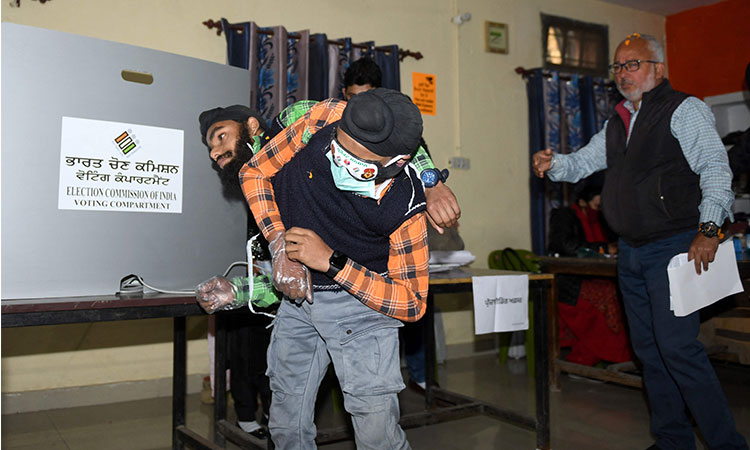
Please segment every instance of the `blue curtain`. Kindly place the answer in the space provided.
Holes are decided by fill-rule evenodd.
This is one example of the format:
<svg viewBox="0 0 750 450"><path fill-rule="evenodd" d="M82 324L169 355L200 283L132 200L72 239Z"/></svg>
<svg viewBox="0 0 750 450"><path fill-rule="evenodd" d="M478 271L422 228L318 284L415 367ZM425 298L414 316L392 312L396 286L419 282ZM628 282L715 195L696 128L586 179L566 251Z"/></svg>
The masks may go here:
<svg viewBox="0 0 750 450"><path fill-rule="evenodd" d="M543 75L541 69L537 69L528 77L526 87L528 104L529 146L530 155L529 164L531 223L532 252L539 255L545 254L546 227L544 221L539 219L545 217L545 179L540 179L533 174L531 156L540 149L545 148L545 127Z"/></svg>
<svg viewBox="0 0 750 450"><path fill-rule="evenodd" d="M230 29L230 25L223 17L221 20L223 29L227 43L227 64L237 67L248 68L249 64L249 53L250 43L248 37L251 36L251 28L252 24L248 23L235 24Z"/></svg>
<svg viewBox="0 0 750 450"><path fill-rule="evenodd" d="M390 45L392 46L382 47L383 50L388 49L387 53L383 51L379 51L375 52L375 61L381 69L383 77L382 80L382 87L400 91L400 70L399 47L396 45Z"/></svg>
<svg viewBox="0 0 750 450"><path fill-rule="evenodd" d="M375 59L378 63L377 56L380 52L374 50L375 45L373 41L359 43L355 45L350 38L344 38L340 40L343 44L332 43L328 44L328 62L329 66L328 73L328 97L343 98L344 78L344 73L351 63L363 57L369 57Z"/></svg>
<svg viewBox="0 0 750 450"><path fill-rule="evenodd" d="M567 154L576 151L586 144L594 134L602 128L605 120L611 115L618 99L611 94L613 90L607 87L604 79L572 74L564 74L554 71L536 69L527 76L527 97L529 109L529 146L530 158L529 163L531 168L531 155L544 148L551 148L554 152ZM553 183L546 179L538 179L530 169L530 199L532 250L535 254L546 254L546 244L547 228L551 209L567 206L585 184L601 184L604 173L595 174L575 185L564 183Z"/></svg>
<svg viewBox="0 0 750 450"><path fill-rule="evenodd" d="M327 34L318 33L311 36L309 51L309 66L308 89L309 99L320 101L328 98L328 73Z"/></svg>
<svg viewBox="0 0 750 450"><path fill-rule="evenodd" d="M256 109L269 121L287 106L299 100L308 98L308 68L309 30L298 31L299 39L289 38L287 30L283 26L260 28L253 22L231 24L225 19L221 19L227 42L227 63L234 66L248 69L251 75L250 90L250 106ZM260 31L271 32L264 34Z"/></svg>
<svg viewBox="0 0 750 450"><path fill-rule="evenodd" d="M398 46L387 46L388 52L375 51L375 43L371 41L353 45L352 38L344 38L335 43L329 43L326 34L316 34L311 37L308 30L298 31L299 39L289 38L287 30L282 26L260 28L253 22L233 24L222 18L222 26L227 40L227 64L250 70L250 106L256 109L269 121L287 106L297 101L306 99L321 100L332 97L342 98L343 74L352 62L364 56L373 58L380 66L383 72L384 87L400 90Z"/></svg>

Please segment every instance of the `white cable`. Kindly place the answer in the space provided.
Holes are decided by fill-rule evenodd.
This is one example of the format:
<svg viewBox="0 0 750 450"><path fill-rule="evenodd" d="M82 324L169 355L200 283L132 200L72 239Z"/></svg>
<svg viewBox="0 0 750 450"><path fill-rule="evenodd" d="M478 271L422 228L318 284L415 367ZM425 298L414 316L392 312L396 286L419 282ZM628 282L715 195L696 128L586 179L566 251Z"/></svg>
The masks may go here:
<svg viewBox="0 0 750 450"><path fill-rule="evenodd" d="M231 263L222 276L226 278L231 270L235 267L241 265L247 266L248 264L247 262L243 261L238 261Z"/></svg>
<svg viewBox="0 0 750 450"><path fill-rule="evenodd" d="M157 288L149 285L145 282L141 276L137 275L132 275L142 286L159 293L183 295L196 295L196 290L169 290ZM259 233L249 239L251 240L248 243L248 253L249 261L253 268L257 268L262 274L267 274L267 269L259 265L254 263L250 249L250 244L261 234ZM249 266L248 262L242 261L235 261L228 266L222 276L226 278L233 268L240 265ZM255 311L251 300L247 302L251 313L264 315L275 320L276 316L275 315L260 311ZM253 278L249 275L250 297L252 297ZM274 324L273 320L266 328L270 328ZM127 287L121 287L121 291L125 291ZM134 280L130 279L130 284L132 284ZM248 275L252 272L248 270Z"/></svg>
<svg viewBox="0 0 750 450"><path fill-rule="evenodd" d="M169 294L186 294L195 295L195 290L187 290L175 291L156 288L149 285L145 282L141 276L137 275L135 276L141 284L145 287L152 290L152 291Z"/></svg>
<svg viewBox="0 0 750 450"><path fill-rule="evenodd" d="M147 288L155 292L163 293L167 294L188 295L195 295L195 290L168 290L155 287L151 286L144 281L142 277L138 275L134 275L136 279L140 282L142 286ZM230 264L222 276L226 277L233 268L239 265L243 265L247 266L247 262L243 261L237 261Z"/></svg>

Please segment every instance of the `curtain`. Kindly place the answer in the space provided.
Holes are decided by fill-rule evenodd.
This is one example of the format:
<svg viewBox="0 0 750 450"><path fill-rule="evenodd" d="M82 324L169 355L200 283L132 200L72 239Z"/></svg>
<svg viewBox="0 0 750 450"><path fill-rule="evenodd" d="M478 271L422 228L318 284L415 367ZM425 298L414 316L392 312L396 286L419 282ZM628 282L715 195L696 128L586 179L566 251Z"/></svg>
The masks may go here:
<svg viewBox="0 0 750 450"><path fill-rule="evenodd" d="M251 100L250 106L256 109L269 121L288 105L302 99L321 100L332 97L342 98L343 76L350 63L364 56L373 58L383 71L383 87L400 90L398 45L382 47L385 51L375 50L375 43L371 41L354 44L348 37L330 43L326 34L318 33L311 35L308 30L295 32L300 38L290 38L286 29L282 26L262 28L253 22L233 24L222 18L222 26L227 42L227 64L251 70L250 86Z"/></svg>
<svg viewBox="0 0 750 450"><path fill-rule="evenodd" d="M308 91L308 56L310 41L309 30L298 31L299 39L289 38L287 30L282 26L261 28L252 22L237 24L229 24L225 19L221 19L227 42L228 64L250 70L251 76L250 87L251 105L270 121L283 109L296 101L309 98Z"/></svg>
<svg viewBox="0 0 750 450"><path fill-rule="evenodd" d="M374 42L370 41L361 43L355 45L349 37L338 40L344 44L342 46L337 43L328 43L328 94L326 98L343 98L344 78L344 74L346 70L352 62L363 57L369 57L374 59L375 52L374 47Z"/></svg>
<svg viewBox="0 0 750 450"><path fill-rule="evenodd" d="M309 68L308 87L309 99L320 101L329 97L328 76L327 66L328 68L327 35L322 33L318 33L311 36L309 51Z"/></svg>
<svg viewBox="0 0 750 450"><path fill-rule="evenodd" d="M566 154L576 151L587 143L593 135L603 127L604 122L613 112L618 99L613 93L613 89L607 87L604 79L565 73L549 70L535 69L527 77L527 97L529 108L529 130L530 156L543 148L551 148L554 152ZM573 197L586 184L602 184L603 172L592 176L574 185L566 183L554 183L546 179L538 179L530 169L530 198L532 249L534 253L541 255L546 253L547 229L551 209L569 205Z"/></svg>
<svg viewBox="0 0 750 450"><path fill-rule="evenodd" d="M390 46L382 47L382 51L375 52L375 61L381 69L383 74L382 87L383 87L400 91L400 69L399 48L396 44Z"/></svg>

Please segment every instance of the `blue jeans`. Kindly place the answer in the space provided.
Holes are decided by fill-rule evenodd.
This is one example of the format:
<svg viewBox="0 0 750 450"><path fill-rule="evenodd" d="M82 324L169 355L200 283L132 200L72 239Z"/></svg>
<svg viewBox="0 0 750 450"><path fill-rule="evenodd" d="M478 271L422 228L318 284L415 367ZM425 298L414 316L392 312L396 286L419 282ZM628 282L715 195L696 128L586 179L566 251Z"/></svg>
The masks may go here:
<svg viewBox="0 0 750 450"><path fill-rule="evenodd" d="M656 438L657 447L664 450L692 450L696 448L693 430L686 409L692 414L710 449L748 449L745 439L737 432L729 405L703 346L697 339L700 324L698 311L686 317L676 317L669 308L670 298L667 268L670 259L676 254L687 252L696 232L689 231L638 247L631 247L620 238L619 244L618 275L634 351L643 365L643 378L651 410L651 431Z"/></svg>
<svg viewBox="0 0 750 450"><path fill-rule="evenodd" d="M405 388L400 371L398 329L403 323L368 308L347 292L314 292L314 304L303 303L299 306L287 300L282 301L278 311L268 350L268 374L272 394L269 427L273 442L279 450L304 450L316 448L315 441L314 406L320 384L330 362L332 362L344 396L344 408L351 414L357 449L388 449L401 450L410 448L404 432L398 424L400 416L397 393Z"/></svg>

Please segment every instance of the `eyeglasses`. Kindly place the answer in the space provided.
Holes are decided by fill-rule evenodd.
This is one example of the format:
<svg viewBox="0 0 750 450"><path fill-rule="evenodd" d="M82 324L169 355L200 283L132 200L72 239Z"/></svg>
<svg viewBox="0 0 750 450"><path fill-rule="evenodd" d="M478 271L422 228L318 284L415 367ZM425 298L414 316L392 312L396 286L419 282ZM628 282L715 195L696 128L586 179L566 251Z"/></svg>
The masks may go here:
<svg viewBox="0 0 750 450"><path fill-rule="evenodd" d="M624 68L628 72L634 72L640 69L640 63L651 63L656 64L661 63L660 61L650 60L630 60L623 63L614 63L608 66L611 73L616 74L620 72Z"/></svg>

